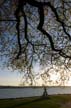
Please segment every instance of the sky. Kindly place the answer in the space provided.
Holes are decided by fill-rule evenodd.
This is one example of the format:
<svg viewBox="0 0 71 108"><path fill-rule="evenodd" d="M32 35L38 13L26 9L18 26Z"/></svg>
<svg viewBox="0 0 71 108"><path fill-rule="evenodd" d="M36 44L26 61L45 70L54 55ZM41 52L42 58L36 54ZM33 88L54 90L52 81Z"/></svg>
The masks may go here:
<svg viewBox="0 0 71 108"><path fill-rule="evenodd" d="M10 67L9 69L5 67L6 68L1 67L3 68L0 67L0 85L7 86L19 86L23 83L22 82L23 73L20 73L20 72L16 70L14 72ZM40 70L38 64L36 64L34 68L35 72ZM41 83L39 78L39 83L37 84L41 85L42 81ZM0 64L1 64L1 63L0 62ZM27 85L27 84L26 83L26 85Z"/></svg>
<svg viewBox="0 0 71 108"><path fill-rule="evenodd" d="M11 70L6 69L8 68L1 69L0 67L0 85L4 85L7 86L5 85L12 86L19 86L21 82L21 74L19 72L15 71L14 72Z"/></svg>
<svg viewBox="0 0 71 108"><path fill-rule="evenodd" d="M6 68L2 69L1 67L0 69L0 87L1 85L6 86L19 86L21 84L22 80L22 74L20 72L16 71L12 71L11 69L9 70ZM59 76L55 74L57 73L55 72L53 73L51 73L51 78L50 79L54 81L52 83L51 86L53 86L55 81L58 80ZM69 76L69 80L70 81L66 82L66 86L71 86L71 76ZM42 85L42 81L40 77L38 80L35 81L39 84L37 85L40 86ZM40 70L36 68L35 68L35 70ZM48 84L50 85L50 83Z"/></svg>

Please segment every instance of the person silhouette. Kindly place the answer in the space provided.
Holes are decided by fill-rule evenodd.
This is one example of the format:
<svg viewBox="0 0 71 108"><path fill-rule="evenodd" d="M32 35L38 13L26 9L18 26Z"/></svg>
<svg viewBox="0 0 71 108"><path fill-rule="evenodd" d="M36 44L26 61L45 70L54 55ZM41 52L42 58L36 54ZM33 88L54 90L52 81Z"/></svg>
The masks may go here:
<svg viewBox="0 0 71 108"><path fill-rule="evenodd" d="M48 96L47 89L48 88L44 87L43 97L47 97Z"/></svg>

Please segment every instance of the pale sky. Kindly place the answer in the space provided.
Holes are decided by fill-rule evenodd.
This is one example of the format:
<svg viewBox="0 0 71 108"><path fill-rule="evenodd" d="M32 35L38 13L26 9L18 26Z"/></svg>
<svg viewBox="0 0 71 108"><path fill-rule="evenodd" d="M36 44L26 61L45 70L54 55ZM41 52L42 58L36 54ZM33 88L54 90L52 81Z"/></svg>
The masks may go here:
<svg viewBox="0 0 71 108"><path fill-rule="evenodd" d="M14 73L13 71L6 69L8 68L2 69L0 67L0 85L5 85L18 86L20 84L21 78L21 74L20 73L16 71Z"/></svg>
<svg viewBox="0 0 71 108"><path fill-rule="evenodd" d="M7 68L1 69L0 67L0 85L9 86L19 86L21 83L23 74L20 74L20 72L14 71L10 70L12 69L8 70ZM54 81L50 83L52 84L50 84L47 79L48 85L55 86L55 84L54 84L56 81L57 80L58 82L59 78L59 73L55 72L53 72L53 69L50 73L51 75L50 80L52 80ZM69 74L69 81L65 83L67 84L64 85L68 86L71 86L71 73L70 72L66 74ZM42 82L44 84L41 78L39 77L36 81L37 85L40 86L42 85ZM36 72L38 70L39 72L39 68L36 68L39 66L36 66L35 69ZM47 84L46 83L46 85L47 85Z"/></svg>

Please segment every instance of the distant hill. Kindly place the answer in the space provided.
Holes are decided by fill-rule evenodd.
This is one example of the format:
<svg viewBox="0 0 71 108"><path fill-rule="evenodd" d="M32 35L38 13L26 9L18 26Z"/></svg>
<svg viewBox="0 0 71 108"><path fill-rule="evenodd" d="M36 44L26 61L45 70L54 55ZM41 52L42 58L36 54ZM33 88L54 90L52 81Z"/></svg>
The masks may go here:
<svg viewBox="0 0 71 108"><path fill-rule="evenodd" d="M0 88L32 88L30 87L35 88L39 88L43 86L8 86L0 85Z"/></svg>
<svg viewBox="0 0 71 108"><path fill-rule="evenodd" d="M70 87L71 87L71 86L8 86L0 85L0 89L3 88L44 88L45 87L47 88L51 88L55 87L54 88L58 87L61 88L59 87L63 88L66 87L64 88Z"/></svg>

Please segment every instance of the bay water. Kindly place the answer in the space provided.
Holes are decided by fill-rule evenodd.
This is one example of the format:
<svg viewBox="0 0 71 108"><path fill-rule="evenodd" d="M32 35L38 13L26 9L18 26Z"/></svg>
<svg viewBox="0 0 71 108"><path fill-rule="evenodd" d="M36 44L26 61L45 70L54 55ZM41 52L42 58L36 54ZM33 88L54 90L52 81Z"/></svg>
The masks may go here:
<svg viewBox="0 0 71 108"><path fill-rule="evenodd" d="M44 88L42 87L4 87L2 88L1 86L0 91L0 99L12 98L16 98L29 97L38 96L42 96L43 92L44 92ZM59 87L46 87L47 91L47 92L49 95L62 94L71 94L71 87L67 86L69 87L63 87L57 86Z"/></svg>

